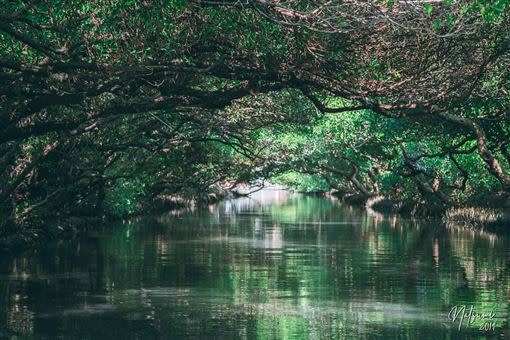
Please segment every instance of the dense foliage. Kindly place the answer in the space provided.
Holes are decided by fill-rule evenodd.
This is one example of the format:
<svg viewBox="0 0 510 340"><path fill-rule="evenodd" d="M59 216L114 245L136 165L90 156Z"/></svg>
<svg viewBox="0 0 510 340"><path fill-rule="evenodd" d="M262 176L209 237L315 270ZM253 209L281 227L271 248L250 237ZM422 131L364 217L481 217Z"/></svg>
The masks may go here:
<svg viewBox="0 0 510 340"><path fill-rule="evenodd" d="M510 195L509 16L507 0L449 1L244 1L1 1L0 25L0 234L18 232L21 228L71 216L96 216L101 212L122 216L147 210L159 202L180 198L210 199L210 193L262 179L276 180L305 191L323 191L331 189L368 198L379 195L446 206L486 203L489 196L502 205Z"/></svg>

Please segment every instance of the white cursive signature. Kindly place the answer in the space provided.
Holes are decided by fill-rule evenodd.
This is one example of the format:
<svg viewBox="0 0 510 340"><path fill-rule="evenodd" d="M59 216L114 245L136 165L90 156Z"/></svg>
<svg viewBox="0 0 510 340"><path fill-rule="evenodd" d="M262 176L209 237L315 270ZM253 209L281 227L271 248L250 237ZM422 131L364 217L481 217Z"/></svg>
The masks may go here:
<svg viewBox="0 0 510 340"><path fill-rule="evenodd" d="M463 325L472 326L477 320L492 319L496 316L494 312L486 313L479 313L475 312L474 306L468 306L465 305L461 306L454 306L450 311L448 315L448 319L453 323L458 322L458 330L460 331Z"/></svg>

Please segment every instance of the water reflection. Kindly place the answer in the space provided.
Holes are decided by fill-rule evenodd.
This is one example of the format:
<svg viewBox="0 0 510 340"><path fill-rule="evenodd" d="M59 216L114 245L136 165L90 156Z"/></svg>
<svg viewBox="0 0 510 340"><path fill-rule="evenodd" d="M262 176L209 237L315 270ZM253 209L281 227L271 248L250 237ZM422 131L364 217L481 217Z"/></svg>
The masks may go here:
<svg viewBox="0 0 510 340"><path fill-rule="evenodd" d="M282 191L265 191L248 198L224 201L216 205L104 226L86 237L72 242L63 242L38 253L0 261L0 338L18 336L80 338L268 338L307 339L384 338L423 339L437 337L442 339L479 338L486 335L504 338L508 331L510 280L509 269L510 237L443 228L439 224L384 216L346 206L329 199L303 196ZM485 333L472 326L459 330L447 318L449 310L456 305L474 305L478 312L495 312L497 321L496 330Z"/></svg>

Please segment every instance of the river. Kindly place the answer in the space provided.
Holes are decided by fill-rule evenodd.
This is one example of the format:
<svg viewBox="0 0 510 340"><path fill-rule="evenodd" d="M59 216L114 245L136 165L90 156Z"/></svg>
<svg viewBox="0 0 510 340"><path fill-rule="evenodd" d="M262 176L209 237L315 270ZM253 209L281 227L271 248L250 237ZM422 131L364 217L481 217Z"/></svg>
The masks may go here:
<svg viewBox="0 0 510 340"><path fill-rule="evenodd" d="M468 339L509 337L510 267L510 237L475 231L445 228L437 221L412 220L393 216L387 216L345 205L334 199L301 195L281 190L264 190L251 197L227 200L209 206L105 224L74 240L48 244L44 249L0 260L0 338L159 339L359 339L367 338L412 339ZM481 315L470 325L468 317L460 318L471 309Z"/></svg>

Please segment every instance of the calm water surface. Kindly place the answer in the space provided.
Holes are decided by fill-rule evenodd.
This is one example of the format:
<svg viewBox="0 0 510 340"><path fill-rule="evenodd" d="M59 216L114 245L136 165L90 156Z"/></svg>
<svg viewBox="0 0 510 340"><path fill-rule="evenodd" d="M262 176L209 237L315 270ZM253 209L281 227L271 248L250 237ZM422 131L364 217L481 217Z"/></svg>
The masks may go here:
<svg viewBox="0 0 510 340"><path fill-rule="evenodd" d="M460 339L509 338L510 266L510 237L502 235L447 229L434 222L415 221L383 216L343 205L327 198L311 197L279 191L263 191L253 197L226 201L193 211L183 211L106 225L80 239L49 246L46 250L13 258L0 258L0 338L125 339L373 339ZM454 324L447 317L454 306L473 306L475 312L494 314L470 325L465 319L459 330L460 313ZM490 331L480 331L486 325Z"/></svg>

